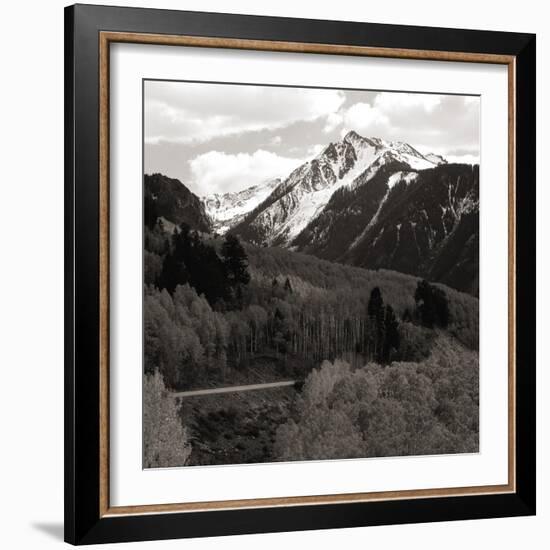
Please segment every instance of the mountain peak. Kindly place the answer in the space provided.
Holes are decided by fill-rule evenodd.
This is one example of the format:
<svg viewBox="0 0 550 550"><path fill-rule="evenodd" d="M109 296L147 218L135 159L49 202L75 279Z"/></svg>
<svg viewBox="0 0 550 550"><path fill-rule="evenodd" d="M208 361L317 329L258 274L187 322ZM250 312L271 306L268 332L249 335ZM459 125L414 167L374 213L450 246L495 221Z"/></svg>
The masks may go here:
<svg viewBox="0 0 550 550"><path fill-rule="evenodd" d="M359 134L355 130L351 130L344 136L343 141L345 143L349 143L355 147L361 147L366 145L373 147L378 147L381 145L376 141L381 141L376 138L367 138Z"/></svg>
<svg viewBox="0 0 550 550"><path fill-rule="evenodd" d="M401 142L392 143L394 142L389 142L381 138L372 136L366 137L359 134L355 131L351 130L344 136L343 141L345 143L349 143L357 150L368 148L372 148L376 151L383 149L389 149L394 148L397 144L401 145Z"/></svg>
<svg viewBox="0 0 550 550"><path fill-rule="evenodd" d="M351 141L359 139L364 139L363 137L359 135L356 131L352 130L351 130L347 132L347 133L344 137L344 141Z"/></svg>

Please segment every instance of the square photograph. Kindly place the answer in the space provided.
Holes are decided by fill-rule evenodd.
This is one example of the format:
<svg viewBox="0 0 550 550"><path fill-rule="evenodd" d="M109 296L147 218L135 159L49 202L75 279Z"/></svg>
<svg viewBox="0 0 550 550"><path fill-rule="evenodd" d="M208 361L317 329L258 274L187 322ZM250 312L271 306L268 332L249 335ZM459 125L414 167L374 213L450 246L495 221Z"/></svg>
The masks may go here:
<svg viewBox="0 0 550 550"><path fill-rule="evenodd" d="M318 88L206 82L143 80L143 468L154 468L474 453L479 452L479 216L480 97L474 96L396 91Z"/></svg>

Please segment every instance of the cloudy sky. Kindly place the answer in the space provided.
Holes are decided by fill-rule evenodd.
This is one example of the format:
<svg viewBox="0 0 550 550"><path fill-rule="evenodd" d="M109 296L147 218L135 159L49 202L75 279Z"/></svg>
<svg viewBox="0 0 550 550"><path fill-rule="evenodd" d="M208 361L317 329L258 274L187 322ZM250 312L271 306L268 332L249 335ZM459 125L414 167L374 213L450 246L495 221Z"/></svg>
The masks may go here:
<svg viewBox="0 0 550 550"><path fill-rule="evenodd" d="M236 191L275 177L283 177L303 162L313 157L330 142L339 140L351 129L362 135L407 142L424 154L430 152L444 155L451 162L479 162L479 97L392 92L292 88L264 86L156 81L146 81L144 88L144 168L146 173L160 172L180 180L198 195Z"/></svg>

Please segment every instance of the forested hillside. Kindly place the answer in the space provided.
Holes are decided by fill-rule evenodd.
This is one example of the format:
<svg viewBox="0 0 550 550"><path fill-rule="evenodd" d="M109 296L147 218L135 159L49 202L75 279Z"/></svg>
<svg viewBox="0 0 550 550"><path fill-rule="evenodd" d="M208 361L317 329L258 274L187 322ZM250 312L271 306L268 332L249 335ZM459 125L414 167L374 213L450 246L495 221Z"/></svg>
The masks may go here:
<svg viewBox="0 0 550 550"><path fill-rule="evenodd" d="M165 229L172 229L182 223L186 223L193 227L202 231L209 231L211 227L211 221L207 215L203 202L182 183L178 180L157 173L144 176L144 219L146 226L152 229L156 224L158 219L162 220L165 225Z"/></svg>
<svg viewBox="0 0 550 550"><path fill-rule="evenodd" d="M351 354L362 360L375 360L386 363L396 360L414 360L428 354L432 328L437 325L449 330L472 349L477 345L477 299L408 276L388 271L371 271L328 262L306 255L275 248L243 247L234 236L228 235L223 239L210 239L184 225L172 237L159 231L148 233L146 262L157 267L146 269L145 318L146 366L160 366L167 382L174 389L221 381L227 377L228 369L246 370L255 359L268 357L272 367L293 375L303 376L320 360L336 358ZM429 299L442 301L446 312L439 318L423 319L421 311Z"/></svg>

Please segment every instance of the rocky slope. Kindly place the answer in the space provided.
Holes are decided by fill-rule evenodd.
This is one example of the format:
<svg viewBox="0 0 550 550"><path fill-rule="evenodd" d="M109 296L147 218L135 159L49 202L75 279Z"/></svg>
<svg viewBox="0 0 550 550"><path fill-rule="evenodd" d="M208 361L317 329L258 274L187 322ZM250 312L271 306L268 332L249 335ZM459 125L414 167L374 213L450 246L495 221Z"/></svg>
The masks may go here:
<svg viewBox="0 0 550 550"><path fill-rule="evenodd" d="M237 192L230 192L223 194L214 194L202 198L207 215L211 218L214 231L224 233L241 221L247 214L267 198L276 187L281 183L281 179L273 179Z"/></svg>
<svg viewBox="0 0 550 550"><path fill-rule="evenodd" d="M153 226L157 219L161 219L167 231L173 231L174 227L182 223L186 223L194 229L209 233L212 229L212 221L207 214L203 202L182 183L177 179L169 178L161 174L144 175L144 212L146 225Z"/></svg>

